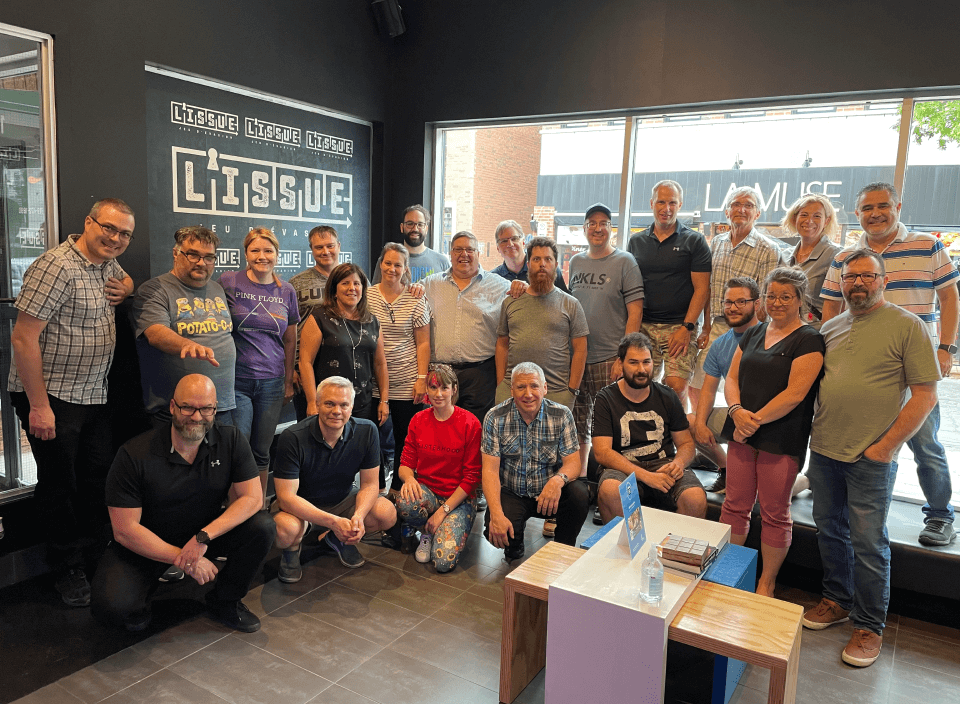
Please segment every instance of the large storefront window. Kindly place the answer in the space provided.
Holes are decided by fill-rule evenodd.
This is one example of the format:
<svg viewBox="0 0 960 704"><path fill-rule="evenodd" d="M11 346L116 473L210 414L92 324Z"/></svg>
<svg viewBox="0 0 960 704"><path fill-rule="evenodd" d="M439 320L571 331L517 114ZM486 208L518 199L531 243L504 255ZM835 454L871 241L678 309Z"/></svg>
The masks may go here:
<svg viewBox="0 0 960 704"><path fill-rule="evenodd" d="M55 182L53 154L52 41L50 37L0 24L0 246L4 250L0 254L0 385L4 389L0 396L0 503L29 491L36 482L36 468L25 437L13 412L6 390L6 381L10 363L10 336L16 315L12 303L20 289L24 272L31 262L57 241L55 209Z"/></svg>

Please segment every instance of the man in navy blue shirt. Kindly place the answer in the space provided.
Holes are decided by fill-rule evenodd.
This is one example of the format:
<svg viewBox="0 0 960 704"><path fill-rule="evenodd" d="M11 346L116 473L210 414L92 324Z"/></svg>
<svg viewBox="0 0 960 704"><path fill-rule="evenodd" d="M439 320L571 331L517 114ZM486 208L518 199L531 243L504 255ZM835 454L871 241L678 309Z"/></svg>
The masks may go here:
<svg viewBox="0 0 960 704"><path fill-rule="evenodd" d="M279 580L290 584L302 578L300 559L301 543L311 524L319 529L321 538L335 551L345 566L355 568L364 564L364 559L355 546L366 533L389 529L396 521L396 510L390 502L379 496L379 434L377 426L371 421L351 417L355 393L352 383L343 377L333 376L325 379L318 385L318 415L309 417L284 431L279 438L274 466L275 487L280 510L274 517L277 530L277 545L283 549L279 573ZM354 478L359 471L359 489L353 489Z"/></svg>
<svg viewBox="0 0 960 704"><path fill-rule="evenodd" d="M631 237L626 248L636 259L643 278L645 293L641 331L653 341L654 380L663 369L663 382L671 388L683 402L686 397L687 383L693 371L697 350L697 322L709 296L712 261L710 249L703 236L680 223L677 219L683 202L683 189L676 181L662 180L653 187L650 202L655 220L648 229Z"/></svg>
<svg viewBox="0 0 960 704"><path fill-rule="evenodd" d="M510 281L518 280L528 282L528 264L525 249L525 240L521 225L513 220L504 220L497 226L495 233L495 241L498 250L505 262L491 271ZM555 286L565 293L570 293L563 279L561 262L558 262Z"/></svg>

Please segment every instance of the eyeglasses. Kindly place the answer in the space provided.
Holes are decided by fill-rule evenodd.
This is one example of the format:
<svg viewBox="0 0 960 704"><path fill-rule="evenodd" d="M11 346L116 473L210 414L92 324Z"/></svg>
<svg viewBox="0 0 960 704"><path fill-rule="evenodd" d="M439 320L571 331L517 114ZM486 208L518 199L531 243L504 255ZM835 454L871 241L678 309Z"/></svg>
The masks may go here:
<svg viewBox="0 0 960 704"><path fill-rule="evenodd" d="M741 308L745 307L748 303L753 302L757 300L756 298L751 298L747 299L743 299L731 300L725 299L721 302L724 308Z"/></svg>
<svg viewBox="0 0 960 704"><path fill-rule="evenodd" d="M859 278L866 284L873 283L876 279L880 277L880 274L874 273L861 273L859 274L851 273L840 275L841 282L849 284L854 283Z"/></svg>
<svg viewBox="0 0 960 704"><path fill-rule="evenodd" d="M587 222L586 225L587 229L595 230L600 229L610 229L612 226L612 222L608 220L598 222Z"/></svg>
<svg viewBox="0 0 960 704"><path fill-rule="evenodd" d="M185 252L182 250L178 250L178 253L183 255L190 263L195 264L202 262L207 265L212 265L216 263L217 259L216 255L204 255L194 252Z"/></svg>
<svg viewBox="0 0 960 704"><path fill-rule="evenodd" d="M474 254L478 252L478 249L474 248L466 247L456 247L451 249L452 253L458 256L465 253L470 254Z"/></svg>
<svg viewBox="0 0 960 704"><path fill-rule="evenodd" d="M115 236L119 237L121 240L129 242L133 237L133 233L129 231L120 230L108 224L104 225L91 216L89 216L101 229L104 234L111 238Z"/></svg>
<svg viewBox="0 0 960 704"><path fill-rule="evenodd" d="M776 303L777 304L787 305L797 298L796 296L787 294L779 296L766 295L765 298L767 304L771 305Z"/></svg>
<svg viewBox="0 0 960 704"><path fill-rule="evenodd" d="M506 245L507 243L511 243L515 244L520 242L522 239L522 237L518 235L515 235L511 237L498 240L497 243L499 245Z"/></svg>
<svg viewBox="0 0 960 704"><path fill-rule="evenodd" d="M405 221L401 223L405 227L409 229L427 229L427 223L425 222Z"/></svg>
<svg viewBox="0 0 960 704"><path fill-rule="evenodd" d="M732 210L736 210L736 209L749 211L757 209L757 205L751 202L735 202L729 204L728 208Z"/></svg>
<svg viewBox="0 0 960 704"><path fill-rule="evenodd" d="M181 414L188 417L194 415L198 410L203 418L212 418L217 413L217 406L196 407L187 405L180 405L174 398L173 403L177 408Z"/></svg>

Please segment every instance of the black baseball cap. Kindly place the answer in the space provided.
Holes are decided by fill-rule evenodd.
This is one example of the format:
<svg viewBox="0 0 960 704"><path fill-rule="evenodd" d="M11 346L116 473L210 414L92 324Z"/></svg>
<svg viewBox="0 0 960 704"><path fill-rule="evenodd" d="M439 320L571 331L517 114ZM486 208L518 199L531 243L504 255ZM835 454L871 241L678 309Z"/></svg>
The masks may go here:
<svg viewBox="0 0 960 704"><path fill-rule="evenodd" d="M597 212L601 212L607 216L608 218L612 218L612 214L609 208L601 203L596 203L587 210L585 216L585 220L589 219L591 215Z"/></svg>

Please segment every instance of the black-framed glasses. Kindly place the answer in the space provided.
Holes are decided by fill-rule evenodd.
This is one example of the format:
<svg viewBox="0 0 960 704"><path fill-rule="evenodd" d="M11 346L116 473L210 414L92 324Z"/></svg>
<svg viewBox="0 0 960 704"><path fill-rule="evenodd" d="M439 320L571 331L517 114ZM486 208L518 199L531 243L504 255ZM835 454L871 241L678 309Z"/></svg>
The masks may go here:
<svg viewBox="0 0 960 704"><path fill-rule="evenodd" d="M182 250L178 250L178 253L184 256L190 263L195 264L202 262L207 265L212 265L216 263L218 257L214 254L210 255L204 255L194 252L186 252Z"/></svg>
<svg viewBox="0 0 960 704"><path fill-rule="evenodd" d="M745 307L749 302L754 302L758 299L754 298L741 298L743 299L731 300L725 299L721 302L724 308L741 308Z"/></svg>
<svg viewBox="0 0 960 704"><path fill-rule="evenodd" d="M777 304L788 305L798 297L788 294L776 296L772 295L766 295L765 298L767 305Z"/></svg>
<svg viewBox="0 0 960 704"><path fill-rule="evenodd" d="M426 222L405 221L401 224L405 227L409 229L426 229L428 225Z"/></svg>
<svg viewBox="0 0 960 704"><path fill-rule="evenodd" d="M880 274L867 272L868 273L855 273L841 274L840 278L842 282L848 284L855 283L859 277L865 284L873 283L876 279L880 277Z"/></svg>
<svg viewBox="0 0 960 704"><path fill-rule="evenodd" d="M212 418L217 413L217 406L212 406L198 407L187 405L180 405L174 398L173 403L180 412L183 415L188 417L194 415L198 410L203 418Z"/></svg>
<svg viewBox="0 0 960 704"><path fill-rule="evenodd" d="M120 230L111 225L107 224L106 225L99 222L96 218L89 216L91 220L99 226L104 234L111 238L115 236L120 238L121 240L129 242L133 237L133 233L130 231Z"/></svg>

